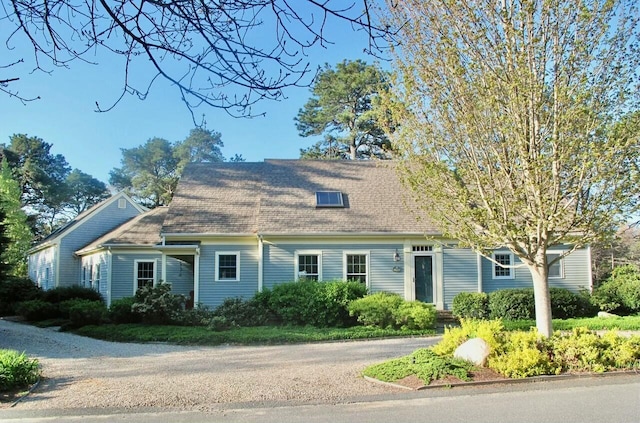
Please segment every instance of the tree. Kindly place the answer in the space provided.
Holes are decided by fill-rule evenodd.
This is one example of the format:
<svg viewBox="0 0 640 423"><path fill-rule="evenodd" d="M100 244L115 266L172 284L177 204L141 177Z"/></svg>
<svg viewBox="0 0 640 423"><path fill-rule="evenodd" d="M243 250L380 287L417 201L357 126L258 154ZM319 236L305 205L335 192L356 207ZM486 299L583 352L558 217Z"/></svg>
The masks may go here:
<svg viewBox="0 0 640 423"><path fill-rule="evenodd" d="M350 4L335 0L318 2L313 0L291 2L283 0L268 1L254 0L139 2L128 0L113 3L102 0L82 2L63 1L42 3L29 0L8 0L0 10L0 19L9 36L2 44L7 47L7 53L13 53L14 41L20 37L31 44L36 70L48 71L49 66L65 67L76 60L94 63L98 52L109 54L107 60L123 59L123 86L114 103L106 107L97 106L99 111L110 110L126 93L144 99L156 79L163 78L170 81L190 110L202 104L223 109L233 114L251 114L251 106L261 99L282 99L284 87L303 85L314 72L305 58L309 50L315 46L324 47L331 42L326 25L342 21L357 29L366 30L370 35L369 50L378 51L377 39L390 33L388 28L379 28L372 24L370 17L371 0L363 0ZM30 100L11 88L19 82L19 75L0 76L0 90L24 101ZM26 59L19 54L15 61L0 64L4 73ZM142 85L133 84L142 79Z"/></svg>
<svg viewBox="0 0 640 423"><path fill-rule="evenodd" d="M173 143L161 138L154 138L147 141L144 145L129 149L121 149L123 156L121 161L122 167L113 169L110 173L110 184L118 189L127 191L142 203L150 207L155 207L169 204L175 191L180 176L185 165L192 162L221 162L225 160L221 150L223 144L220 133L202 128L191 129L189 136L184 140Z"/></svg>
<svg viewBox="0 0 640 423"><path fill-rule="evenodd" d="M74 217L88 209L92 206L108 198L110 194L105 184L92 176L83 172L76 168L67 177L65 183L68 191L68 195L65 204L65 208L71 212Z"/></svg>
<svg viewBox="0 0 640 423"><path fill-rule="evenodd" d="M615 238L602 240L591 245L592 265L592 273L594 282L594 286L598 286L603 281L608 278L615 267L627 265L634 265L640 269L640 228L635 224L624 224L616 233Z"/></svg>
<svg viewBox="0 0 640 423"><path fill-rule="evenodd" d="M547 337L552 331L548 278L547 248L563 243L566 254L604 237L637 206L639 156L637 134L628 130L623 113L637 109L639 93L636 87L639 67L637 8L633 1L581 0L474 2L409 0L404 2L390 2L386 18L393 24L408 22L401 30L395 56L398 72L394 92L403 106L393 109L402 125L395 135L404 162L399 173L406 187L428 217L441 226L444 233L490 258L491 250L504 246L516 255L532 275L535 297L537 329Z"/></svg>
<svg viewBox="0 0 640 423"><path fill-rule="evenodd" d="M0 261L9 268L12 274L18 276L25 276L27 272L26 259L26 252L30 247L33 236L25 213L21 208L21 192L19 183L14 178L6 158L3 158L0 167L0 209L4 217L0 222L3 227L4 234L8 240L8 244L4 245L0 254Z"/></svg>
<svg viewBox="0 0 640 423"><path fill-rule="evenodd" d="M379 116L376 101L379 94L388 88L387 75L379 69L360 60L346 61L337 64L334 71L329 65L325 65L325 69L317 75L311 90L312 96L299 112L296 118L296 127L302 137L324 135L324 140L307 149L301 149L301 158L349 158L354 160L358 158L390 158L390 142L382 127L378 123Z"/></svg>

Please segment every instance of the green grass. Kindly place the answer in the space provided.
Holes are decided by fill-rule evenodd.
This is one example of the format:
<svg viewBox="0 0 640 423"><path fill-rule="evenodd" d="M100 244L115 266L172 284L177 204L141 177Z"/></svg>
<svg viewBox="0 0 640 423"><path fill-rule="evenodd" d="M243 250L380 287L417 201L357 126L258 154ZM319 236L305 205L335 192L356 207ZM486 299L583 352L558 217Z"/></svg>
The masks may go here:
<svg viewBox="0 0 640 423"><path fill-rule="evenodd" d="M611 318L601 318L597 317L589 318L578 318L562 320L558 319L553 319L553 330L571 330L578 327L585 327L591 330L610 330L614 329L623 330L640 330L640 315L630 316ZM512 321L504 320L503 324L506 329L511 331L516 330L528 330L532 327L536 326L535 320L518 320Z"/></svg>
<svg viewBox="0 0 640 423"><path fill-rule="evenodd" d="M313 342L407 336L433 335L436 331L430 330L403 330L381 329L359 326L348 328L330 328L322 329L311 327L277 327L269 326L240 328L217 332L203 327L171 326L153 326L138 324L122 324L117 325L86 326L73 331L77 334L98 339L120 342L146 343L153 342L162 342L185 345L204 345L211 346L225 344L258 345L265 345Z"/></svg>

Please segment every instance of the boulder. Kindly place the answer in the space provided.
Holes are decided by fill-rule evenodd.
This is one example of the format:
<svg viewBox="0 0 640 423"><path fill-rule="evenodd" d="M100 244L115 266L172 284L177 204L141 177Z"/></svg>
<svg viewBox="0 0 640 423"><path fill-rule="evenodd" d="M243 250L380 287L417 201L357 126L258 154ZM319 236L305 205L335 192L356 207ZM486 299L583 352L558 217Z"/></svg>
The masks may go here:
<svg viewBox="0 0 640 423"><path fill-rule="evenodd" d="M621 317L615 314L602 311L599 311L597 316L600 318L608 318Z"/></svg>
<svg viewBox="0 0 640 423"><path fill-rule="evenodd" d="M463 359L471 362L478 366L485 366L488 357L490 353L490 347L486 341L480 338L473 338L460 345L454 352L454 357Z"/></svg>

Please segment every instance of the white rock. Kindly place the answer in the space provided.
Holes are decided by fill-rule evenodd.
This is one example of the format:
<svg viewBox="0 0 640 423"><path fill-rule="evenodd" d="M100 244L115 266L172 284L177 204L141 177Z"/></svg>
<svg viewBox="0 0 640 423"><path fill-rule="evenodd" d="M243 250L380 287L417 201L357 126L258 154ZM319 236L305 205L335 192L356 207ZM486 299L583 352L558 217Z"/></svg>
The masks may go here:
<svg viewBox="0 0 640 423"><path fill-rule="evenodd" d="M454 357L463 359L471 362L479 366L484 366L490 353L490 347L486 341L480 338L472 338L461 345L455 350Z"/></svg>
<svg viewBox="0 0 640 423"><path fill-rule="evenodd" d="M606 318L619 317L621 317L615 314L602 311L600 311L597 316L601 318Z"/></svg>

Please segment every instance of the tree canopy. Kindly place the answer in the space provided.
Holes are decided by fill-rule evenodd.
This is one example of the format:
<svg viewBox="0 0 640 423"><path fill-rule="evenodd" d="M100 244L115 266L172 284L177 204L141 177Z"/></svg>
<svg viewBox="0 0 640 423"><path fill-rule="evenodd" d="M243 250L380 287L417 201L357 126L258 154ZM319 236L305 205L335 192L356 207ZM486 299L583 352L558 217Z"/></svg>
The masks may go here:
<svg viewBox="0 0 640 423"><path fill-rule="evenodd" d="M307 59L308 51L316 46L325 47L332 42L328 25L342 23L370 34L369 50L376 51L378 40L391 33L388 28L375 26L370 17L371 0L360 0L347 4L338 0L319 1L254 0L139 2L128 0L117 2L98 1L76 2L69 1L39 2L28 0L5 0L0 11L0 20L9 36L2 44L9 54L20 41L30 43L32 50L26 49L12 62L0 64L0 91L27 101L17 88L20 76L11 73L18 63L32 60L37 71L47 72L56 67L65 67L77 60L93 63L97 57L107 56L107 60L122 59L123 85L113 104L128 93L144 99L148 94L155 80L161 78L169 81L190 109L203 105L223 109L234 115L252 115L251 106L263 99L279 99L283 97L283 89L290 86L307 85L315 71ZM101 112L114 106L111 102L106 106L97 106Z"/></svg>
<svg viewBox="0 0 640 423"><path fill-rule="evenodd" d="M225 160L221 150L223 144L220 133L201 128L191 129L189 136L184 140L173 143L161 138L151 138L143 145L128 149L121 149L122 153L121 167L113 169L110 173L110 184L118 189L128 191L136 200L149 207L155 207L170 204L184 166L191 162L221 162Z"/></svg>
<svg viewBox="0 0 640 423"><path fill-rule="evenodd" d="M476 2L406 0L402 2L388 1L387 18L392 25L404 22L395 53L398 72L393 91L403 107L395 107L396 118L403 123L394 136L404 164L400 177L427 216L442 227L444 233L490 258L490 251L504 246L514 253L531 272L536 300L537 329L547 337L552 332L548 284L548 247L561 245L565 255L605 236L638 207L639 134L629 131L639 99L638 9L633 1L579 0Z"/></svg>
<svg viewBox="0 0 640 423"><path fill-rule="evenodd" d="M353 159L374 157L386 159L391 157L391 145L385 132L379 123L381 109L377 107L379 93L388 89L387 74L373 65L368 65L361 60L345 61L337 64L335 70L328 65L317 76L311 88L312 96L299 112L296 118L296 126L301 136L305 137L323 135L324 139L311 147L301 150L301 158L348 158Z"/></svg>

